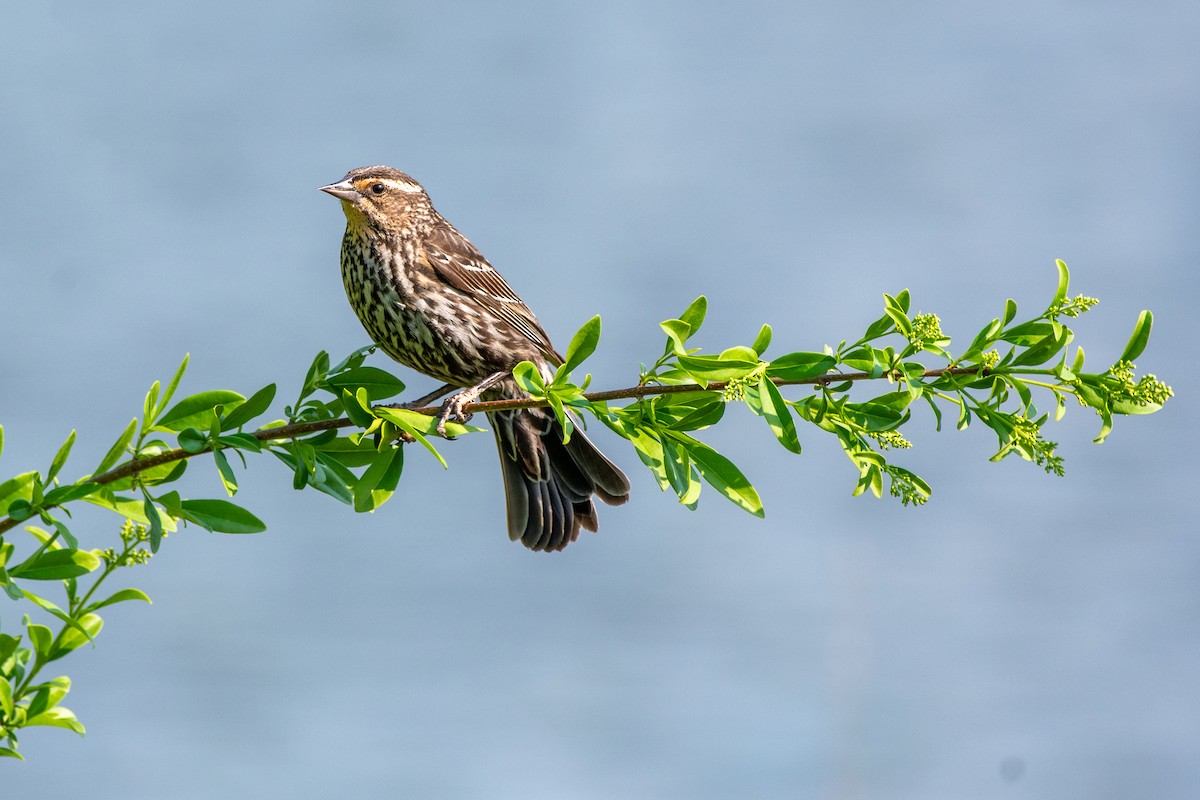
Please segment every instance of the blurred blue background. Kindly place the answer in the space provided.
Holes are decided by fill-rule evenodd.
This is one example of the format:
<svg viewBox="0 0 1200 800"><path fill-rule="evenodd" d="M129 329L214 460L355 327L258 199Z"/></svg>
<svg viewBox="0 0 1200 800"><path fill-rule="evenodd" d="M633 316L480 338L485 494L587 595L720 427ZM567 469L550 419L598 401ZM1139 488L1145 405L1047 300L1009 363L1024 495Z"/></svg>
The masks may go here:
<svg viewBox="0 0 1200 800"><path fill-rule="evenodd" d="M1093 447L1097 418L1078 407L1050 431L1068 462L1061 480L1019 460L988 464L995 440L985 429L937 434L923 411L910 430L917 447L899 459L934 484L934 499L921 510L849 495L856 475L835 444L803 429L804 457L788 456L759 422L738 411L710 437L760 488L768 517L756 521L708 491L694 514L659 492L631 452L602 430L595 436L634 479L632 503L602 512L602 529L555 557L530 553L505 539L500 476L490 435L447 444L448 473L415 450L395 500L363 517L318 493L293 493L287 472L265 457L243 474L240 499L271 525L258 537L182 531L127 582L147 590L156 605L112 607L99 646L60 662L88 736L41 728L22 735L26 763L4 765L5 796L124 798L298 797L683 798L1193 798L1200 795L1200 550L1194 517L1197 377L1192 367L1200 216L1200 12L1194 2L691 3L618 3L2 4L0 102L0 420L7 434L0 473L43 468L71 427L80 431L68 476L88 472L137 410L147 386L192 353L184 392L278 384L288 403L318 348L339 356L367 342L344 297L336 262L344 217L316 188L363 164L391 163L425 183L438 207L510 280L561 344L593 313L604 315L604 340L590 364L597 388L629 385L662 348L657 323L707 293L706 348L749 342L763 321L775 326L775 354L855 337L881 312L881 292L912 290L915 310L937 312L961 346L1012 297L1035 315L1053 294L1056 256L1073 268L1073 289L1103 300L1076 328L1095 369L1117 357L1141 308L1157 313L1154 337L1138 366L1171 382L1179 396L1158 416L1121 420L1108 443ZM84 514L73 528L95 547L115 542L116 517ZM188 473L193 496L221 496L214 471L199 462Z"/></svg>

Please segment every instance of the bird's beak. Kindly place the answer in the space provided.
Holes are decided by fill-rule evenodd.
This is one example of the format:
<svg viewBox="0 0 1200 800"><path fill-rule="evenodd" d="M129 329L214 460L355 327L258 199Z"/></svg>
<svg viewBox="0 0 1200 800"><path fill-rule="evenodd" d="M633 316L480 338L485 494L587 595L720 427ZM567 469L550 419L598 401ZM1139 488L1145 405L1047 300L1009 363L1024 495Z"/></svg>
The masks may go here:
<svg viewBox="0 0 1200 800"><path fill-rule="evenodd" d="M362 197L349 181L344 180L340 182L320 187L319 190L327 193L341 200L349 202L354 202Z"/></svg>

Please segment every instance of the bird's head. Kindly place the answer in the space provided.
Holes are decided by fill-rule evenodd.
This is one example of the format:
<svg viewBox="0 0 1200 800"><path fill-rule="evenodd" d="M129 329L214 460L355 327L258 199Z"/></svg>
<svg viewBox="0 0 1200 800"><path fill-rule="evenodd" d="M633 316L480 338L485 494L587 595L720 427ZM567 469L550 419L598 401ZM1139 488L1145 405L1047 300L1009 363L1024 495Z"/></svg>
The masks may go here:
<svg viewBox="0 0 1200 800"><path fill-rule="evenodd" d="M414 210L430 208L430 201L422 186L406 174L387 166L370 166L352 170L339 182L324 186L319 189L341 200L346 217L352 226L370 227L382 231L400 228L412 215Z"/></svg>

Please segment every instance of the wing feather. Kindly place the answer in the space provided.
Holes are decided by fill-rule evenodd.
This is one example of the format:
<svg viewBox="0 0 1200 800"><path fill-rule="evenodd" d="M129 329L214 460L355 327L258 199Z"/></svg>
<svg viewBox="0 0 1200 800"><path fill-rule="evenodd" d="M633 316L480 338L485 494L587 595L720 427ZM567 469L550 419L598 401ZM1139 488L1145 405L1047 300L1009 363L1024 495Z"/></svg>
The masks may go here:
<svg viewBox="0 0 1200 800"><path fill-rule="evenodd" d="M424 254L429 265L438 278L471 298L487 313L509 324L514 330L537 346L548 358L561 362L561 357L555 352L548 335L538 322L532 312L504 279L469 241L450 225L446 224L434 229L424 242Z"/></svg>

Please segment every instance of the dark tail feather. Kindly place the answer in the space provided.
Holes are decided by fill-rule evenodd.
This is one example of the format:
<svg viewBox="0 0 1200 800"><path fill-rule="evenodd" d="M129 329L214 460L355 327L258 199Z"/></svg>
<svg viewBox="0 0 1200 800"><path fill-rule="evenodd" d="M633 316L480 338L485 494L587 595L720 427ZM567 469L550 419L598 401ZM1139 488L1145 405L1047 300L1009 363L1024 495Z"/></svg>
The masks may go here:
<svg viewBox="0 0 1200 800"><path fill-rule="evenodd" d="M558 551L576 539L581 529L597 531L598 521L592 495L610 505L618 505L627 502L630 486L625 475L600 452L577 426L567 444L562 444L562 430L553 414L541 408L489 413L497 441L506 494L509 536L535 550Z"/></svg>

